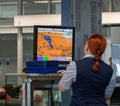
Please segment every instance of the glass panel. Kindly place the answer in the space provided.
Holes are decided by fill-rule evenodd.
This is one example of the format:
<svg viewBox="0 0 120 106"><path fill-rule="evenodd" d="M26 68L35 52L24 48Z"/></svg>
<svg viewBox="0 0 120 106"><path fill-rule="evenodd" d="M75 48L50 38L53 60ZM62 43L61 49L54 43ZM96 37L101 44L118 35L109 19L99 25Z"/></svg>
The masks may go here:
<svg viewBox="0 0 120 106"><path fill-rule="evenodd" d="M51 9L52 7L52 14L61 14L61 0L51 0L52 5Z"/></svg>
<svg viewBox="0 0 120 106"><path fill-rule="evenodd" d="M115 12L119 12L120 10L120 0L102 0L102 11L105 12L112 12L110 11Z"/></svg>
<svg viewBox="0 0 120 106"><path fill-rule="evenodd" d="M5 86L7 93L7 94L9 97L10 98L6 100L8 101L4 103L7 105L1 105L4 106L23 106L22 103L21 93L22 91L22 86L23 84L21 80L21 82L17 80L15 81L10 81L8 80L12 78L15 79L22 79L22 76L16 76L18 75L14 76L7 76L7 79L5 85L6 83L6 88ZM1 101L0 104L2 104Z"/></svg>
<svg viewBox="0 0 120 106"><path fill-rule="evenodd" d="M14 33L9 33L11 34L5 33L0 33L0 71L5 74L6 73L17 72L17 35ZM0 80L0 85L4 85L4 81ZM14 81L16 79L11 78L10 81Z"/></svg>
<svg viewBox="0 0 120 106"><path fill-rule="evenodd" d="M120 0L113 0L112 9L113 12L119 12L120 10Z"/></svg>
<svg viewBox="0 0 120 106"><path fill-rule="evenodd" d="M23 14L26 15L31 15L44 14L48 14L48 0L23 0Z"/></svg>
<svg viewBox="0 0 120 106"><path fill-rule="evenodd" d="M23 67L26 67L26 61L30 61L33 60L33 28L32 27L30 28L23 28Z"/></svg>
<svg viewBox="0 0 120 106"><path fill-rule="evenodd" d="M107 38L111 38L110 31L110 26L103 26L102 29L102 34Z"/></svg>
<svg viewBox="0 0 120 106"><path fill-rule="evenodd" d="M109 6L110 0L102 0L102 12L109 12Z"/></svg>
<svg viewBox="0 0 120 106"><path fill-rule="evenodd" d="M12 24L13 26L13 18L16 14L17 16L17 0L4 0L6 1L2 0L0 2L0 25L11 25Z"/></svg>
<svg viewBox="0 0 120 106"><path fill-rule="evenodd" d="M7 100L6 104L7 104L6 106L10 105L11 106L19 106L23 105L25 106L25 103L31 103L31 106L62 106L61 96L61 92L59 91L57 87L59 79L58 81L58 79L54 77L55 79L52 79L50 77L52 77L54 76L49 76L49 77L48 79L50 79L50 80L43 80L44 78L44 75L40 76L39 75L35 81L33 77L34 76L36 78L34 75L30 78L32 81L29 80L29 78L29 77L30 76L26 77L22 75L18 74L14 75L16 74L8 74L6 77L6 83L4 83L8 86L6 86L7 92L11 97L11 98ZM11 77L18 79L21 79L21 81L17 80L19 81L14 82L10 82L9 79L11 79ZM41 77L42 77L42 80L38 79ZM29 102L25 100L31 100ZM22 79L24 78L25 78L24 80ZM46 79L48 77L45 78ZM26 78L27 78L28 78L27 80ZM27 93L27 97L26 95ZM3 104L2 106L4 106ZM26 96L26 99L25 98ZM5 102L4 103L5 105Z"/></svg>
<svg viewBox="0 0 120 106"><path fill-rule="evenodd" d="M120 54L119 56L120 50L120 44L112 44L112 61L113 65L111 66L114 66L113 69L116 73L117 74L115 75L120 77Z"/></svg>

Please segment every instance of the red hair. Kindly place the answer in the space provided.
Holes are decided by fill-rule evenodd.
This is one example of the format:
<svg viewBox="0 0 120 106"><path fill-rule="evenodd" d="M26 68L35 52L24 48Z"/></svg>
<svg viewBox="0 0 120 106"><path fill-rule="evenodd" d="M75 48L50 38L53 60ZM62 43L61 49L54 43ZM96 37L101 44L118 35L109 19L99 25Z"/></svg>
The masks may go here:
<svg viewBox="0 0 120 106"><path fill-rule="evenodd" d="M99 34L95 34L91 36L88 40L88 46L91 52L94 56L96 60L95 64L93 66L93 70L96 72L98 72L99 68L99 63L98 59L100 58L104 51L106 47L106 41L105 37Z"/></svg>

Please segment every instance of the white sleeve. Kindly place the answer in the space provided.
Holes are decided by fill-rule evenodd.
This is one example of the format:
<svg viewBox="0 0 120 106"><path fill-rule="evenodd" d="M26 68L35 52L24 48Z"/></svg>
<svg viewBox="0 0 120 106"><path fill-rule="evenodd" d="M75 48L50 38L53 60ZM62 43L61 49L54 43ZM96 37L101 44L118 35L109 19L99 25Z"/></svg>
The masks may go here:
<svg viewBox="0 0 120 106"><path fill-rule="evenodd" d="M76 77L76 65L74 61L71 61L64 73L59 83L63 88L67 90L70 89L71 86L74 81L75 83Z"/></svg>
<svg viewBox="0 0 120 106"><path fill-rule="evenodd" d="M116 84L116 74L114 70L110 81L105 90L105 96L110 96L111 97Z"/></svg>

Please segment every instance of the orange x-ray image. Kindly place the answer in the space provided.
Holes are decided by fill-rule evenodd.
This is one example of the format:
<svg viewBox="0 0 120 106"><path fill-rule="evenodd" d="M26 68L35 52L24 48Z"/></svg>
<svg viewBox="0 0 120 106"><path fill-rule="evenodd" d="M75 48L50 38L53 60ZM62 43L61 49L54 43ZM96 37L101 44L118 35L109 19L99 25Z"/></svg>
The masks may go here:
<svg viewBox="0 0 120 106"><path fill-rule="evenodd" d="M38 57L43 59L44 60L58 60L56 59L71 60L72 58L72 37L71 39L72 34L71 33L67 33L67 34L64 32L59 32L55 31L57 32L52 31L54 32L44 31L40 31L38 32L37 51L37 55Z"/></svg>

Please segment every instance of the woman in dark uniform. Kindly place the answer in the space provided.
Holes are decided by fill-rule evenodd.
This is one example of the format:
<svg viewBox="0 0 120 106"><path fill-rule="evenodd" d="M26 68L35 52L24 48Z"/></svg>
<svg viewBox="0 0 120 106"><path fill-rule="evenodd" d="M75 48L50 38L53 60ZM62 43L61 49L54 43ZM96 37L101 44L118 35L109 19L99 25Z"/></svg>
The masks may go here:
<svg viewBox="0 0 120 106"><path fill-rule="evenodd" d="M109 100L111 96L115 86L115 74L110 66L105 63L101 60L101 56L103 53L106 47L106 40L103 35L95 34L89 38L85 44L84 49L85 56L81 60L77 61L73 61L69 64L60 81L58 85L59 90L64 91L70 89L71 86L72 88L72 94L71 105L69 106L108 106L108 105L105 100Z"/></svg>

